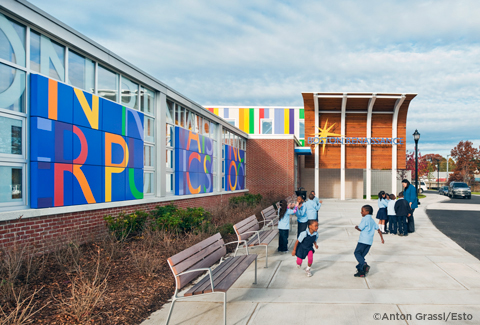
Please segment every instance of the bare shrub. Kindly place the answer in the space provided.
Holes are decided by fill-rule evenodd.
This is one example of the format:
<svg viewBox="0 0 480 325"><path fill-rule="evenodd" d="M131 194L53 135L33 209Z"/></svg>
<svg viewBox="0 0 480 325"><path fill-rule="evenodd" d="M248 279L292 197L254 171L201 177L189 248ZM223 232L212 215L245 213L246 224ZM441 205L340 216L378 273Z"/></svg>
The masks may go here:
<svg viewBox="0 0 480 325"><path fill-rule="evenodd" d="M116 260L120 258L124 255L124 242L117 239L112 233L108 233L103 237L101 241L99 241L99 245L104 254L105 258L113 260Z"/></svg>
<svg viewBox="0 0 480 325"><path fill-rule="evenodd" d="M19 325L24 324L31 323L33 316L47 306L50 302L45 303L41 308L35 309L37 303L33 301L37 293L43 289L41 288L36 290L29 296L25 298L21 298L24 294L24 290L12 287L12 295L14 298L14 306L8 310L4 310L4 309L0 303L0 325Z"/></svg>
<svg viewBox="0 0 480 325"><path fill-rule="evenodd" d="M93 321L96 317L95 310L96 307L102 299L107 287L107 279L110 268L105 272L104 267L105 263L102 260L102 255L99 249L95 261L95 268L93 274L88 267L85 271L80 263L76 275L71 278L71 286L70 295L66 296L64 292L59 293L57 298L58 306L62 314L70 316L79 324L85 324Z"/></svg>
<svg viewBox="0 0 480 325"><path fill-rule="evenodd" d="M74 241L67 241L67 243L60 239L53 253L55 259L57 263L61 270L67 273L79 273L81 268L80 264L80 260L83 254L79 243Z"/></svg>
<svg viewBox="0 0 480 325"><path fill-rule="evenodd" d="M28 286L31 280L40 278L43 274L45 263L44 255L38 254L34 246L19 238L16 238L11 246L9 246L0 250L0 302L7 304L14 304L16 300L15 293L14 295L17 286Z"/></svg>
<svg viewBox="0 0 480 325"><path fill-rule="evenodd" d="M160 270L164 262L163 257L164 253L162 250L162 241L165 237L165 233L158 231L154 232L150 230L145 230L142 237L139 241L133 242L129 251L130 252L131 260L140 273L146 276L153 276L156 271Z"/></svg>

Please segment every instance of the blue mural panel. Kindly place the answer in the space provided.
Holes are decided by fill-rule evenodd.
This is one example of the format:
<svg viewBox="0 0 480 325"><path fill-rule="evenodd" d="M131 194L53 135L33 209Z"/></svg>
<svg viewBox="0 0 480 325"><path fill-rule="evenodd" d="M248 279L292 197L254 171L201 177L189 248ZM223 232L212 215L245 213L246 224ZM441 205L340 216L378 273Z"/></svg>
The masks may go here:
<svg viewBox="0 0 480 325"><path fill-rule="evenodd" d="M129 157L128 166L130 168L138 168L142 169L144 166L144 158L143 156L144 142L141 140L133 138L128 138L127 136L127 145L129 153Z"/></svg>
<svg viewBox="0 0 480 325"><path fill-rule="evenodd" d="M74 92L72 87L62 83L58 82L57 85L57 120L66 123L73 124L73 102Z"/></svg>
<svg viewBox="0 0 480 325"><path fill-rule="evenodd" d="M104 166L80 165L74 165L73 192L73 204L75 205L95 203L100 203L104 202ZM84 176L85 181L82 180ZM81 170L81 173L77 172Z"/></svg>
<svg viewBox="0 0 480 325"><path fill-rule="evenodd" d="M80 126L101 130L102 123L103 117L103 103L106 102L105 100L89 93L84 91L81 91L77 89L77 93L74 94L73 107L73 124ZM83 101L82 93L86 101L82 107L81 99ZM113 115L108 118L112 119ZM98 107L96 106L98 101Z"/></svg>
<svg viewBox="0 0 480 325"><path fill-rule="evenodd" d="M53 207L54 201L54 169L52 163L42 162L32 162L30 165L30 208L46 208Z"/></svg>
<svg viewBox="0 0 480 325"><path fill-rule="evenodd" d="M30 161L54 162L67 163L72 163L72 157L73 153L72 146L73 142L72 125L38 117L31 118L30 135L31 156Z"/></svg>
<svg viewBox="0 0 480 325"><path fill-rule="evenodd" d="M48 78L37 74L32 73L30 77L30 89L31 93L30 108L30 116L36 116L46 118L48 118Z"/></svg>
<svg viewBox="0 0 480 325"><path fill-rule="evenodd" d="M73 129L74 136L73 137L73 158L75 164L82 164L99 166L103 166L102 160L102 156L104 152L103 143L103 132L87 128L74 126Z"/></svg>
<svg viewBox="0 0 480 325"><path fill-rule="evenodd" d="M143 199L143 179L144 175L143 173L143 169L127 168L128 172L128 175L126 175L126 200Z"/></svg>
<svg viewBox="0 0 480 325"><path fill-rule="evenodd" d="M102 131L120 135L125 135L125 129L124 131L125 126L124 113L125 108L118 104L105 99L101 99L102 105L102 112L103 116L102 127Z"/></svg>
<svg viewBox="0 0 480 325"><path fill-rule="evenodd" d="M144 140L144 114L138 111L128 108L126 108L126 136L137 139Z"/></svg>

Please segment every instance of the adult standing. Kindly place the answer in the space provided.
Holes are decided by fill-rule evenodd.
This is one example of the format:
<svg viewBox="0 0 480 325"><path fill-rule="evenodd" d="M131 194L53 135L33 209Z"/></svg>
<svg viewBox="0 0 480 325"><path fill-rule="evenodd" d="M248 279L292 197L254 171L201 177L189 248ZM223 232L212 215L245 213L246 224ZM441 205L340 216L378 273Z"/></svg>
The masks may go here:
<svg viewBox="0 0 480 325"><path fill-rule="evenodd" d="M414 217L414 212L417 207L418 207L417 190L414 185L412 185L407 179L403 179L405 180L402 180L402 185L404 189L404 199L409 203L410 207L412 210L411 216L407 218L407 222L408 232L412 234L415 230Z"/></svg>

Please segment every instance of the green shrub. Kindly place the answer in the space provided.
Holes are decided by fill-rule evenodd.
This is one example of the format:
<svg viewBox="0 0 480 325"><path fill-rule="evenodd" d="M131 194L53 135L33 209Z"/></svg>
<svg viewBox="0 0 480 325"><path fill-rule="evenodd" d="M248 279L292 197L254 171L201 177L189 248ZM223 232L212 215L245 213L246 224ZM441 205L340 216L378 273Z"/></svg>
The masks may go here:
<svg viewBox="0 0 480 325"><path fill-rule="evenodd" d="M263 197L259 194L254 195L254 194L245 193L243 196L239 196L230 198L229 201L230 206L234 207L238 207L239 205L244 204L249 207L254 207L261 203L262 198Z"/></svg>
<svg viewBox="0 0 480 325"><path fill-rule="evenodd" d="M209 213L202 208L193 208L181 209L173 205L169 205L164 207L158 207L151 213L152 221L151 226L153 231L161 230L173 233L183 233L200 231L204 231L208 230L211 217Z"/></svg>
<svg viewBox="0 0 480 325"><path fill-rule="evenodd" d="M117 240L123 241L132 236L139 234L143 230L146 221L150 213L143 211L136 211L131 214L127 214L123 212L118 215L119 216L113 217L110 215L104 217L104 219L110 232L114 235Z"/></svg>
<svg viewBox="0 0 480 325"><path fill-rule="evenodd" d="M217 228L216 232L218 232L224 237L228 235L233 234L235 233L233 228L233 224L229 223L225 223L218 227Z"/></svg>

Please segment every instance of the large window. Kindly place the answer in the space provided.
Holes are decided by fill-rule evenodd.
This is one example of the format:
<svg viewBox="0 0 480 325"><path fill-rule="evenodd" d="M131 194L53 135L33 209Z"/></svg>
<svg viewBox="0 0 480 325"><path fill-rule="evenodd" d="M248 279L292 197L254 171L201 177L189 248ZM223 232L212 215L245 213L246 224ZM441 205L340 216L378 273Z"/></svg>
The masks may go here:
<svg viewBox="0 0 480 325"><path fill-rule="evenodd" d="M304 139L305 137L305 125L304 120L300 120L299 123L299 135L300 139Z"/></svg>
<svg viewBox="0 0 480 325"><path fill-rule="evenodd" d="M54 79L61 81L64 81L65 75L65 47L49 39L49 38L34 31L31 31L30 36L30 66L32 70Z"/></svg>
<svg viewBox="0 0 480 325"><path fill-rule="evenodd" d="M84 90L89 92L94 93L95 89L94 85L95 79L95 65L93 61L73 51L69 51L68 56L68 83L73 86Z"/></svg>
<svg viewBox="0 0 480 325"><path fill-rule="evenodd" d="M155 192L155 174L156 170L155 153L155 130L154 101L155 97L153 91L142 88L146 91L149 91L151 95L151 104L150 109L144 111L144 195L153 195ZM138 92L139 86L130 81L126 78L122 77L122 84L127 81L130 93L133 97L133 89L138 89L135 93L135 105L131 99L128 104L134 106L128 106L138 110ZM124 86L122 86L122 104L127 105L123 100L126 93L124 90Z"/></svg>
<svg viewBox="0 0 480 325"><path fill-rule="evenodd" d="M121 81L121 104L124 106L132 108L137 110L138 108L138 95L139 85L133 82L127 78L122 76Z"/></svg>
<svg viewBox="0 0 480 325"><path fill-rule="evenodd" d="M177 124L179 117L178 111L180 106L171 101L167 101L166 120L166 167L166 191L167 195L174 195L175 188L174 187L174 175L175 171L174 152L174 140L175 124Z"/></svg>
<svg viewBox="0 0 480 325"><path fill-rule="evenodd" d="M115 73L99 65L98 68L98 95L107 99L117 102L118 86L118 74Z"/></svg>
<svg viewBox="0 0 480 325"><path fill-rule="evenodd" d="M25 172L27 168L26 161L25 144L26 134L25 130L26 116L26 102L25 97L27 72L26 67L26 39L27 27L0 13L0 208L12 206L22 206L26 204L25 188Z"/></svg>
<svg viewBox="0 0 480 325"><path fill-rule="evenodd" d="M261 122L261 134L272 134L273 126L273 121L270 119L262 119Z"/></svg>

